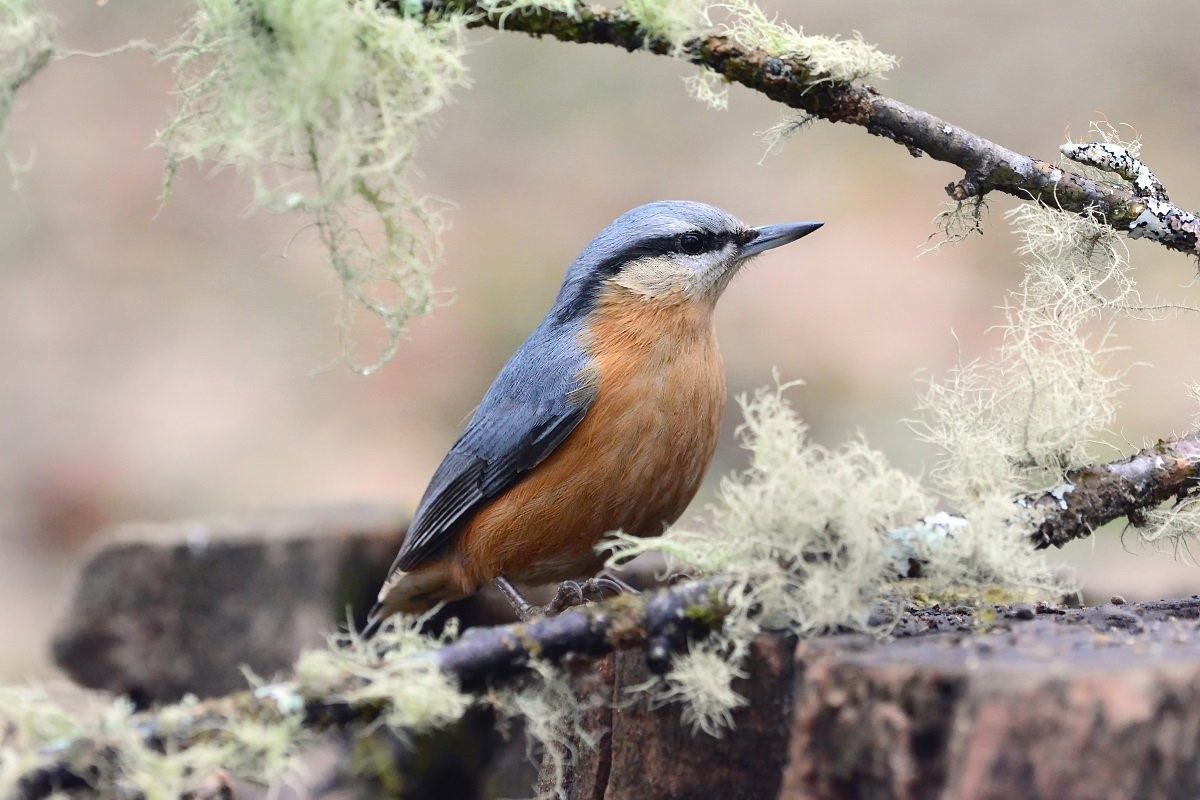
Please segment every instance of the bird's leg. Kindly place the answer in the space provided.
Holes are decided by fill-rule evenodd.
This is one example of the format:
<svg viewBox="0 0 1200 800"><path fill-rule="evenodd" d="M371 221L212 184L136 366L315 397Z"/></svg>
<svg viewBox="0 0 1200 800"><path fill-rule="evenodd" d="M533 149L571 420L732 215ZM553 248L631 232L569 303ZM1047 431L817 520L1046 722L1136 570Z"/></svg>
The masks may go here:
<svg viewBox="0 0 1200 800"><path fill-rule="evenodd" d="M501 591L512 606L514 611L520 620L526 622L544 615L544 609L531 603L502 575L493 580L494 586Z"/></svg>

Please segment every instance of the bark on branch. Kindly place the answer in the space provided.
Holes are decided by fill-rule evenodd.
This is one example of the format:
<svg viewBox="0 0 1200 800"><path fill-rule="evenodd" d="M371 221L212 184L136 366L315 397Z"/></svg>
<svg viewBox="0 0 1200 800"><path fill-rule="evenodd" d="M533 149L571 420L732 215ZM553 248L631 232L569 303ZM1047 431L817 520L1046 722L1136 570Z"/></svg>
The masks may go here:
<svg viewBox="0 0 1200 800"><path fill-rule="evenodd" d="M422 0L421 13L428 20L454 13L470 14L470 26L520 32L537 37L549 36L564 42L605 44L674 57L696 64L798 111L827 121L854 124L906 147L913 156L924 154L962 169L965 177L945 188L951 198L958 201L977 200L994 191L1098 219L1134 238L1149 238L1170 249L1200 256L1200 220L1192 213L1152 194L1143 195L1125 186L1096 181L1043 160L1023 155L928 113L888 97L869 86L830 80L799 57L777 56L742 46L725 35L709 35L689 40L680 47L648 35L628 13L580 3L568 12L536 5L506 11L502 3L488 5L473 0ZM394 0L384 3L400 13L413 13L413 4Z"/></svg>
<svg viewBox="0 0 1200 800"><path fill-rule="evenodd" d="M721 626L729 609L729 582L720 576L683 583L639 596L628 595L529 624L507 625L473 630L451 644L418 657L431 659L466 691L477 692L526 672L535 659L557 665L571 659L590 659L617 650L644 646L651 669L662 672L686 641ZM1029 533L1033 546L1059 545L1090 534L1095 527L1127 515L1136 521L1138 513L1173 497L1183 497L1200 489L1200 431L1175 440L1161 442L1126 459L1071 472L1066 483L1046 492L1014 499L1017 504L1039 511L1037 527ZM282 682L196 704L171 708L170 736L163 733L157 711L142 716L139 731L150 746L184 748L203 742L229 718L278 722L302 709L302 726L315 731L371 723L389 710L380 700L352 703L330 698L352 696L363 678L347 677L345 686L334 687L327 697L309 697L294 683ZM46 764L25 774L19 785L22 800L40 800L60 789L85 789L116 756L103 742L66 741L41 754ZM900 545L911 535L954 535L947 514L938 519L930 518L891 536Z"/></svg>

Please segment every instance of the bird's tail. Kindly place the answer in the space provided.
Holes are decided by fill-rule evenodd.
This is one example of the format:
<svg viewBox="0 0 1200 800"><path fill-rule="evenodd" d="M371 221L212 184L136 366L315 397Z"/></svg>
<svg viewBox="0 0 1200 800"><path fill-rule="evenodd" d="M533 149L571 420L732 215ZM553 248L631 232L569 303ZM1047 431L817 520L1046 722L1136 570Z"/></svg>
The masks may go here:
<svg viewBox="0 0 1200 800"><path fill-rule="evenodd" d="M414 614L424 613L439 603L462 598L465 594L459 585L451 580L451 574L445 562L435 562L412 572L396 572L389 578L380 591L377 601L370 611L366 624L360 635L365 640L369 640L376 635L388 618L397 613Z"/></svg>

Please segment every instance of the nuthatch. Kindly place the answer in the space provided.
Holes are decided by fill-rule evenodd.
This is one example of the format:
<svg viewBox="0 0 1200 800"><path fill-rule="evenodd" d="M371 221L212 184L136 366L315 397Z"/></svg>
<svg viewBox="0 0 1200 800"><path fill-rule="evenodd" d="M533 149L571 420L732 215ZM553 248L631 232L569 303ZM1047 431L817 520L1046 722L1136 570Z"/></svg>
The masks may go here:
<svg viewBox="0 0 1200 800"><path fill-rule="evenodd" d="M540 610L526 602L511 582L532 585L565 580L554 605L560 605L565 593L583 594L573 579L595 575L604 563L595 547L605 534L618 529L637 536L658 535L679 517L695 494L713 455L726 399L725 379L713 323L714 303L746 260L811 233L823 223L807 222L751 228L719 209L696 202L662 201L632 209L601 231L569 268L552 309L500 372L465 430L434 473L363 632L369 636L393 613L424 611L438 602L470 596L490 581L503 591L523 619Z"/></svg>

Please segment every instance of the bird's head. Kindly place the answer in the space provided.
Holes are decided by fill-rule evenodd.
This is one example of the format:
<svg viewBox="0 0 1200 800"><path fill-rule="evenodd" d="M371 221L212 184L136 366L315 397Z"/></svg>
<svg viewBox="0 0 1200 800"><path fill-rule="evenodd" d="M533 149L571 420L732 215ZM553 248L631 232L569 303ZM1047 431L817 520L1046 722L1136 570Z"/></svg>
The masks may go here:
<svg viewBox="0 0 1200 800"><path fill-rule="evenodd" d="M647 299L673 299L714 302L747 259L794 241L822 227L820 222L799 222L750 228L727 212L702 203L687 201L662 201L643 205L623 214L597 235L568 271L558 305L582 307L608 285L620 286Z"/></svg>

